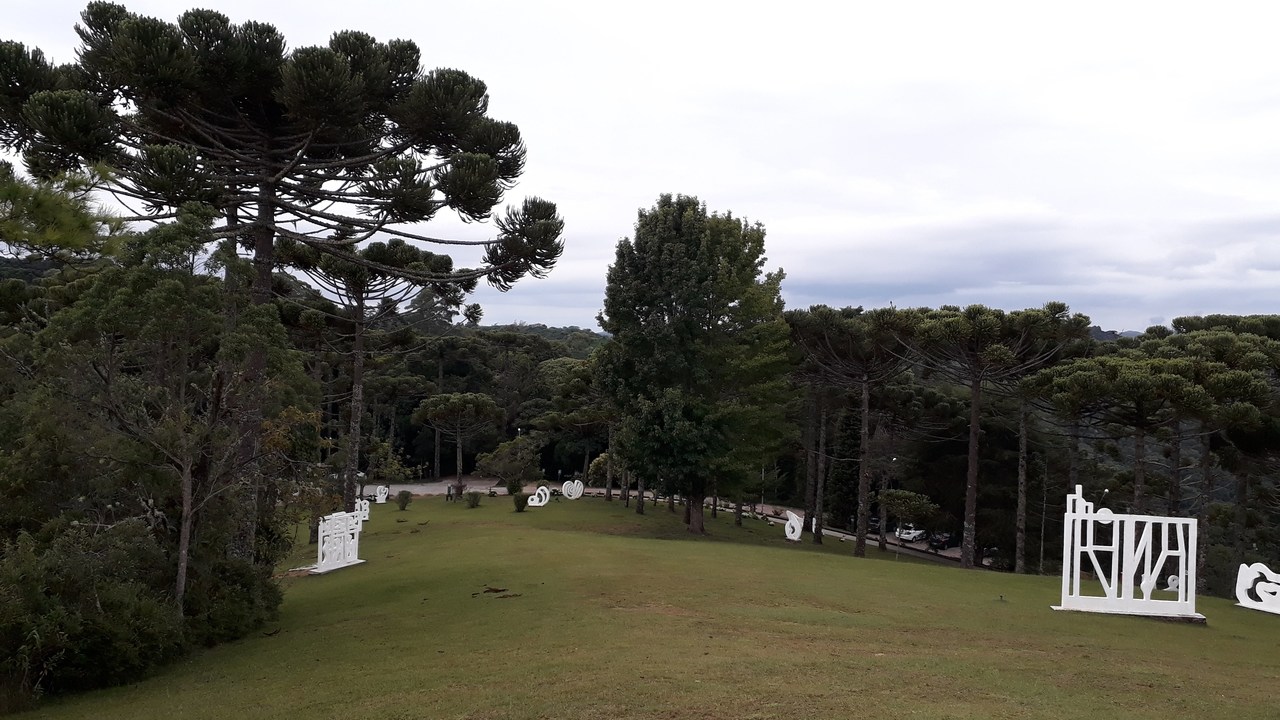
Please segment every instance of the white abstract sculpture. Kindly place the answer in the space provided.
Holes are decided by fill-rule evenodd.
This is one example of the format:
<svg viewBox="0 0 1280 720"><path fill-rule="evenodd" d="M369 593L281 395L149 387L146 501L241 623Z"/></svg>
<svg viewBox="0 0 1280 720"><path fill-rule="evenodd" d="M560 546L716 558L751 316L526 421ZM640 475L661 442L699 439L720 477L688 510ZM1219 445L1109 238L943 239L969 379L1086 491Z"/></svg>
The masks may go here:
<svg viewBox="0 0 1280 720"><path fill-rule="evenodd" d="M529 507L541 507L546 505L550 499L550 490L545 486L541 486L529 497L528 504Z"/></svg>
<svg viewBox="0 0 1280 720"><path fill-rule="evenodd" d="M1263 563L1254 563L1250 565L1242 564L1239 568L1236 585L1236 596L1239 606L1271 613L1280 614L1280 574L1274 573Z"/></svg>
<svg viewBox="0 0 1280 720"><path fill-rule="evenodd" d="M793 541L800 541L802 533L802 519L793 512L788 510L786 513L787 518L784 529L785 534L787 539Z"/></svg>
<svg viewBox="0 0 1280 720"><path fill-rule="evenodd" d="M390 488L385 485L379 485L376 491L376 504L386 504Z"/></svg>
<svg viewBox="0 0 1280 720"><path fill-rule="evenodd" d="M358 558L359 538L362 527L359 513L338 512L321 518L319 526L318 558L316 567L311 572L315 574L321 574L345 567L366 562Z"/></svg>
<svg viewBox="0 0 1280 720"><path fill-rule="evenodd" d="M571 500L575 500L581 498L584 492L584 486L581 480L574 480L572 481L565 481L562 486L562 493L565 498Z"/></svg>
<svg viewBox="0 0 1280 720"><path fill-rule="evenodd" d="M358 499L355 503L355 512L361 524L369 519L370 515L370 501L366 499Z"/></svg>
<svg viewBox="0 0 1280 720"><path fill-rule="evenodd" d="M1068 495L1064 525L1063 573L1061 603L1053 609L1119 614L1147 615L1204 619L1195 609L1197 521L1193 519L1112 513L1109 509L1094 510L1093 504L1084 500L1081 486L1076 486L1074 494ZM1176 600L1151 597L1165 569L1176 571L1167 576L1165 591L1177 593ZM1085 594L1081 576L1091 572L1101 586L1102 595Z"/></svg>

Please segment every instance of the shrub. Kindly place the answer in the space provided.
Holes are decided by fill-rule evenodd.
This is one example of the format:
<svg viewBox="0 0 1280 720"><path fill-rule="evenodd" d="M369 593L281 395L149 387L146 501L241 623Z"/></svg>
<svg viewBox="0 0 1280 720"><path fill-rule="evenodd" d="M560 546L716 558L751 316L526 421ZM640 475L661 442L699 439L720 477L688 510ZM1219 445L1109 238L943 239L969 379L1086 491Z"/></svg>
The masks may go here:
<svg viewBox="0 0 1280 720"><path fill-rule="evenodd" d="M529 494L518 492L512 495L513 501L515 506L516 512L524 512L528 506Z"/></svg>
<svg viewBox="0 0 1280 720"><path fill-rule="evenodd" d="M151 584L154 558L163 557L158 545L142 523L122 523L94 534L75 527L43 545L26 533L0 548L0 711L15 710L44 692L59 693L134 680L186 649L182 621L165 591Z"/></svg>
<svg viewBox="0 0 1280 720"><path fill-rule="evenodd" d="M465 493L466 504L468 508L477 508L480 504L483 493L476 491L470 491Z"/></svg>
<svg viewBox="0 0 1280 720"><path fill-rule="evenodd" d="M412 501L412 493L407 490L400 490L396 496L395 501L400 511L404 511Z"/></svg>

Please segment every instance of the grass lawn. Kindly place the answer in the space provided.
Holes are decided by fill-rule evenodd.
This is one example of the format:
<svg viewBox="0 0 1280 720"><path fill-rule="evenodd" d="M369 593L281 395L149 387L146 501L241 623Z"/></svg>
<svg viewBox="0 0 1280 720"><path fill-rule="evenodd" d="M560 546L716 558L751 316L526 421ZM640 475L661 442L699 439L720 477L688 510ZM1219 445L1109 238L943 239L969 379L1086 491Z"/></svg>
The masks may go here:
<svg viewBox="0 0 1280 720"><path fill-rule="evenodd" d="M833 542L822 548L784 543L782 527L751 520L740 530L727 515L708 523L712 538L688 539L679 517L658 506L642 517L600 499L557 502L516 515L508 498L485 498L480 508L419 498L404 512L376 504L361 540L362 565L322 576L288 577L280 622L240 642L205 651L133 685L50 702L23 718L290 718L600 718L877 718L1280 718L1280 617L1237 608L1226 600L1201 597L1197 608L1209 618L1206 626L1049 610L1059 599L1060 579L974 571L884 557L853 559L850 544ZM314 549L302 546L294 564L314 562Z"/></svg>

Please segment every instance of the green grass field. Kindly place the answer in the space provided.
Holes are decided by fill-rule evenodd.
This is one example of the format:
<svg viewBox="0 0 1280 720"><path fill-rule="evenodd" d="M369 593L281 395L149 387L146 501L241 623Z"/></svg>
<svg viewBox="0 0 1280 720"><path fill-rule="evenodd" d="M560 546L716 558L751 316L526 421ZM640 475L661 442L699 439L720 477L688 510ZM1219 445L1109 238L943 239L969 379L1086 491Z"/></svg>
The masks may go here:
<svg viewBox="0 0 1280 720"><path fill-rule="evenodd" d="M782 529L753 520L739 530L726 515L709 523L711 538L687 538L679 518L661 506L642 517L599 499L558 502L517 515L506 498L486 498L478 509L420 498L405 512L377 504L360 543L365 564L326 575L285 578L286 598L279 623L245 640L203 652L136 684L47 703L30 718L389 718L877 718L1280 718L1280 617L1237 608L1224 599L1200 598L1208 626L1051 611L1058 600L1059 579L978 572L885 557L853 559L848 544L833 542L824 548L784 543ZM302 546L295 563L313 562L313 549Z"/></svg>

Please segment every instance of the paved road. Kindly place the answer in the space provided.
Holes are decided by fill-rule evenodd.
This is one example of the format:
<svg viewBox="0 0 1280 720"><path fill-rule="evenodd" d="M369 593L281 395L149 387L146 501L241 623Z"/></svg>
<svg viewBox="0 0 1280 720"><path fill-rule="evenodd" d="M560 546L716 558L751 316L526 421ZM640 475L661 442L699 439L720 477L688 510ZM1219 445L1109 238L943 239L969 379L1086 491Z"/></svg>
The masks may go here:
<svg viewBox="0 0 1280 720"><path fill-rule="evenodd" d="M940 552L931 552L923 542L898 545L896 538L891 536L887 543L889 548L908 556L949 564L959 562L960 548L949 548ZM415 495L446 495L448 486L456 482L456 477L438 482L396 484L390 486L389 501L401 490L408 490ZM491 489L500 495L507 495L505 487L488 478L476 478L464 475L463 480L468 486L468 490L477 490L487 492ZM759 508L779 526L785 524L785 513L788 509L803 517L803 512L796 509L770 505L766 505ZM853 533L824 527L823 536L837 541L854 542ZM603 488L587 488L584 494L601 497L605 494ZM868 544L879 542L876 534L868 533ZM375 492L376 485L366 485L365 493L371 495ZM651 502L655 501L653 494L647 491L646 498ZM615 497L620 498L620 494L615 491Z"/></svg>

